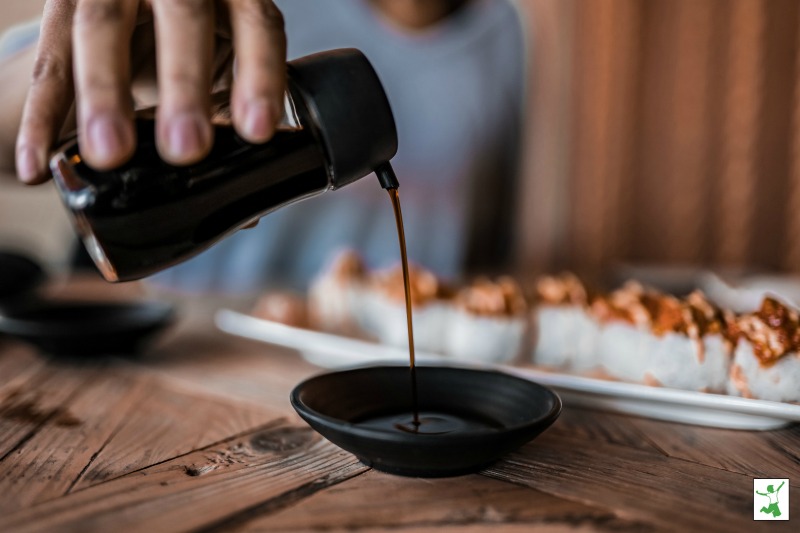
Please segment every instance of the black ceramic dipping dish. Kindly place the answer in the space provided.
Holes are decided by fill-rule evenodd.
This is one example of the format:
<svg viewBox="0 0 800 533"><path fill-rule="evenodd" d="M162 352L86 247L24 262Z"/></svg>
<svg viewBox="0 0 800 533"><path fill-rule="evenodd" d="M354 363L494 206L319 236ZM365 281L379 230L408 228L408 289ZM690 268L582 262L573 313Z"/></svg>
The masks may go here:
<svg viewBox="0 0 800 533"><path fill-rule="evenodd" d="M479 470L536 437L556 420L561 410L561 402L558 396L548 388L504 373L452 367L417 367L419 410L442 412L464 417L491 421L500 428L434 435L385 430L360 426L359 421L386 415L412 413L410 369L406 366L362 368L319 375L301 383L291 392L291 403L301 417L323 436L343 449L353 453L365 464L379 470L400 475L423 477L440 477L460 475Z"/></svg>
<svg viewBox="0 0 800 533"><path fill-rule="evenodd" d="M0 314L0 333L4 333L30 343L49 354L70 356L125 355L135 354L153 336L172 322L173 310L171 306L158 302L116 303L97 303L33 300L5 309Z"/></svg>
<svg viewBox="0 0 800 533"><path fill-rule="evenodd" d="M45 279L45 273L41 266L34 260L24 255L7 251L0 251L0 304L14 300L30 292Z"/></svg>

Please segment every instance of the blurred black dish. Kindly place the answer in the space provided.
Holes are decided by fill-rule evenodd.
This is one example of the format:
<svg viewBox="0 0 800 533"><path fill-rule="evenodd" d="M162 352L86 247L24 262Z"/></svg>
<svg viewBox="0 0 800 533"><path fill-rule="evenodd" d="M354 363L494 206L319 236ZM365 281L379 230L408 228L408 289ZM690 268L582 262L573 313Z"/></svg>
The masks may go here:
<svg viewBox="0 0 800 533"><path fill-rule="evenodd" d="M498 372L449 367L418 367L419 412L438 412L486 422L485 428L464 430L441 434L422 434L365 426L364 421L386 416L406 414L411 418L411 395L409 367L370 367L326 374L314 377L298 385L291 393L291 403L303 419L328 440L357 456L362 462L379 470L401 475L428 477L454 476L477 471L536 437L556 420L561 410L561 401L555 393L543 386L512 376Z"/></svg>
<svg viewBox="0 0 800 533"><path fill-rule="evenodd" d="M109 354L129 355L137 353L143 345L173 321L174 313L170 305L158 302L122 303L103 303L31 300L3 309L0 313L0 332L18 338L36 346L44 352L55 355L90 356Z"/></svg>
<svg viewBox="0 0 800 533"><path fill-rule="evenodd" d="M45 279L45 273L42 267L34 260L24 255L8 251L0 251L0 303L16 300L28 294Z"/></svg>

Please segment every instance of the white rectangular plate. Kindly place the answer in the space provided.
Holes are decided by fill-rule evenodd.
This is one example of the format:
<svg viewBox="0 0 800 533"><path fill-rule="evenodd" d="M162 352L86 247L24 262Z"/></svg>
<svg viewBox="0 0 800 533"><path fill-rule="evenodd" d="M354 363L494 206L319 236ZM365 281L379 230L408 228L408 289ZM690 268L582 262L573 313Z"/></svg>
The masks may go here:
<svg viewBox="0 0 800 533"><path fill-rule="evenodd" d="M800 405L673 389L597 379L546 371L527 366L475 364L433 354L417 352L418 364L456 365L498 370L551 387L559 393L565 405L582 406L662 420L729 429L758 430L776 429L800 420ZM288 326L226 309L216 312L215 320L218 327L227 333L298 350L305 359L314 364L326 368L336 369L369 364L408 364L408 350L337 335Z"/></svg>

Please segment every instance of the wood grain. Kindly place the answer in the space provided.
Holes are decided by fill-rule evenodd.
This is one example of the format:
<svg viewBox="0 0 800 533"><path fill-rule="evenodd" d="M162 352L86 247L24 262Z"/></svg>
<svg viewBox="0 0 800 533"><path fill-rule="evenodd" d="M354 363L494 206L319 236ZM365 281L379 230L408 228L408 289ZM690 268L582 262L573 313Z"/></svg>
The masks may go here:
<svg viewBox="0 0 800 533"><path fill-rule="evenodd" d="M201 391L227 398L235 398L285 411L289 408L289 392L302 380L322 370L304 361L296 351L220 334L215 329L209 318L203 318L169 342L162 343L141 360L143 366L176 383L182 383L197 391Z"/></svg>
<svg viewBox="0 0 800 533"><path fill-rule="evenodd" d="M662 528L674 528L680 523L679 529L686 531L739 531L752 524L752 477L738 474L691 462L631 449L622 454L618 447L593 443L589 446L567 445L558 439L545 437L525 447L486 471L486 476L523 485L592 506L611 506L618 510L619 517L643 521Z"/></svg>
<svg viewBox="0 0 800 533"><path fill-rule="evenodd" d="M165 461L248 431L280 416L277 410L236 401L229 399L225 401L184 388L169 386L162 380L154 380L150 375L151 383L147 390L125 414L101 448L97 448L92 462L85 469L73 490L80 490L100 482Z"/></svg>
<svg viewBox="0 0 800 533"><path fill-rule="evenodd" d="M405 479L371 471L349 482L316 494L274 515L263 516L239 525L242 530L306 531L313 530L365 530L385 528L415 530L429 529L439 531L441 527L484 528L489 530L511 526L525 526L531 529L564 527L565 529L583 527L622 530L650 530L647 524L618 518L613 510L576 503L526 487L505 483L477 475L445 479ZM374 498L375 493L391 495L389 500Z"/></svg>
<svg viewBox="0 0 800 533"><path fill-rule="evenodd" d="M50 426L70 426L75 419L65 406L79 391L86 381L97 375L93 368L77 367L65 372L63 366L49 365L34 372L29 379L11 389L7 387L0 402L0 460L5 467L9 459L9 455L16 456L22 453L20 448L42 428ZM6 473L0 475L4 484L16 478Z"/></svg>
<svg viewBox="0 0 800 533"><path fill-rule="evenodd" d="M557 435L561 438L629 447L640 450L655 453L663 453L659 447L654 444L645 431L638 427L630 416L608 413L600 413L592 410L567 408L552 427L548 430L548 434Z"/></svg>
<svg viewBox="0 0 800 533"><path fill-rule="evenodd" d="M44 359L36 354L35 351L21 344L0 338L0 397L5 396L8 391L18 388L21 383L27 380L37 372L44 364Z"/></svg>
<svg viewBox="0 0 800 533"><path fill-rule="evenodd" d="M143 384L135 379L119 375L95 373L91 376L85 376L74 394L60 403L60 413L56 416L49 416L34 435L16 448L2 463L3 475L0 479L0 493L5 494L0 503L0 514L60 496L68 491L127 414L143 392ZM62 369L60 373L71 373L73 369ZM59 374L59 382L70 381Z"/></svg>
<svg viewBox="0 0 800 533"><path fill-rule="evenodd" d="M115 530L124 524L126 530L147 532L155 530L186 531L202 527L223 529L226 521L282 497L287 498L293 491L319 489L347 480L368 470L352 456L321 439L307 427L287 426L276 423L253 432L58 499L5 517L5 527L18 531L42 531L87 530L104 531Z"/></svg>
<svg viewBox="0 0 800 533"><path fill-rule="evenodd" d="M779 477L778 473L784 472L787 476L800 471L800 425L794 425L784 429L766 432L748 432L662 423L644 419L632 418L629 425L637 428L664 453L669 456L749 476L766 478Z"/></svg>
<svg viewBox="0 0 800 533"><path fill-rule="evenodd" d="M13 342L0 345L0 449L6 450L0 464L0 531L207 531L465 531L789 531L792 525L752 522L752 477L789 477L792 494L800 493L800 425L773 432L729 431L654 421L567 406L556 424L532 442L478 475L432 480L395 477L370 470L299 422L288 403L288 391L301 379L319 371L289 351L225 336L206 325L189 321L146 355L135 360L55 361L42 358ZM800 499L793 498L790 513L800 517Z"/></svg>

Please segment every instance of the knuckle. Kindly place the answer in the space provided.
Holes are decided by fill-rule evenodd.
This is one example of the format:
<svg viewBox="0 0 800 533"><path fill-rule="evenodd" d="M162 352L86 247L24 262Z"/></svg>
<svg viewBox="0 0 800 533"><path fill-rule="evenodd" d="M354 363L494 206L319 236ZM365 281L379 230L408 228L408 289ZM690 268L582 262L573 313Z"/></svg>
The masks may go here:
<svg viewBox="0 0 800 533"><path fill-rule="evenodd" d="M74 13L76 6L77 0L47 0L43 12L44 18L48 18L48 16L54 17L60 20L69 20Z"/></svg>
<svg viewBox="0 0 800 533"><path fill-rule="evenodd" d="M101 25L105 25L120 22L124 16L122 3L117 1L101 0L83 0L78 5L75 13L74 24L77 27Z"/></svg>
<svg viewBox="0 0 800 533"><path fill-rule="evenodd" d="M166 0L170 7L180 12L182 16L187 16L193 18L199 18L208 14L209 4L208 0Z"/></svg>
<svg viewBox="0 0 800 533"><path fill-rule="evenodd" d="M22 118L17 142L21 145L36 143L47 137L58 124L57 110L43 102L38 102L39 105L32 109L27 109Z"/></svg>
<svg viewBox="0 0 800 533"><path fill-rule="evenodd" d="M271 0L230 0L231 9L239 11L243 19L251 21L261 26L280 31L284 31L284 21L283 14Z"/></svg>
<svg viewBox="0 0 800 533"><path fill-rule="evenodd" d="M203 78L191 70L185 69L175 69L166 73L165 80L164 89L176 95L180 95L181 100L188 102L193 102L202 91L203 84L201 82Z"/></svg>
<svg viewBox="0 0 800 533"><path fill-rule="evenodd" d="M94 99L101 95L107 95L115 98L120 91L121 85L118 81L113 78L98 72L93 72L88 74L81 84L80 89L84 96L91 95Z"/></svg>
<svg viewBox="0 0 800 533"><path fill-rule="evenodd" d="M66 84L72 82L69 79L69 67L67 62L61 57L48 53L44 53L37 56L34 65L32 74L31 85L35 86L50 82L61 84Z"/></svg>
<svg viewBox="0 0 800 533"><path fill-rule="evenodd" d="M167 79L170 84L174 86L179 86L182 88L193 88L197 85L198 77L193 73L187 70L177 69L168 73Z"/></svg>

